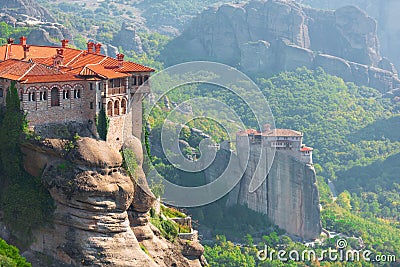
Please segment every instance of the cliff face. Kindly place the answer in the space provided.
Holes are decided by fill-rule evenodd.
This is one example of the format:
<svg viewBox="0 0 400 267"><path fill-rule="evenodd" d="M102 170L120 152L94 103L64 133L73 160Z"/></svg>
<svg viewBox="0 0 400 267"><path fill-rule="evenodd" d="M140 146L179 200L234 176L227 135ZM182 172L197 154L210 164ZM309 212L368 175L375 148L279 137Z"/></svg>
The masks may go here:
<svg viewBox="0 0 400 267"><path fill-rule="evenodd" d="M322 67L329 73L361 85L373 86L383 91L387 91L397 87L400 82L395 74L390 62L383 61L379 51L376 21L357 7L346 7L340 8L335 11L324 11L304 7L292 1L264 1L257 0L244 4L225 4L218 8L210 8L198 16L182 35L175 39L163 53L168 65L189 60L214 60L238 67L246 73L257 73L269 75L283 71L290 71L302 66L310 68ZM175 48L179 47L178 53Z"/></svg>
<svg viewBox="0 0 400 267"><path fill-rule="evenodd" d="M72 145L67 141L60 139L49 139L31 144L25 144L23 148L25 169L33 175L41 175L43 183L50 193L55 202L56 208L50 225L44 226L34 232L35 242L31 245L30 250L24 253L33 266L150 266L201 266L205 262L202 256L204 249L196 240L190 243L180 240L172 243L161 236L160 231L149 222L149 211L155 199L147 185L145 175L142 169L143 156L141 143L137 138L132 137L124 143L124 147L133 150L138 166L135 170L135 180L130 176L122 166L123 161L120 153L104 141L99 141L89 137L82 137ZM46 262L41 255L47 256L50 260ZM142 248L146 247L146 254Z"/></svg>
<svg viewBox="0 0 400 267"><path fill-rule="evenodd" d="M62 25L56 22L48 10L41 6L34 0L5 0L0 2L0 21L5 22L9 25L23 27L34 27L28 36L27 36L29 43L33 43L39 45L60 45L53 40L58 40L67 39L71 40L71 45L73 42L71 33Z"/></svg>
<svg viewBox="0 0 400 267"><path fill-rule="evenodd" d="M385 0L384 5L381 0L334 0L326 1L304 0L295 0L298 2L302 2L313 7L323 9L335 9L349 5L354 5L363 9L372 17L378 21L378 35L380 43L381 54L395 64L398 69L400 66L400 53L398 48L400 45L400 40L398 36L400 29L400 25L398 22L398 11L400 8L400 2L396 0Z"/></svg>
<svg viewBox="0 0 400 267"><path fill-rule="evenodd" d="M316 183L315 171L312 165L301 162L288 154L277 151L270 171L266 179L262 175L262 171L254 176L258 162L260 159L260 148L255 147L251 147L250 157L248 161L238 160L241 166L238 165L237 173L241 173L240 168L246 169L240 181L237 185L229 194L227 198L227 206L231 206L237 204L243 205L253 210L266 215L271 221L290 234L305 239L313 239L318 238L322 230L321 226L319 202L319 195ZM215 180L223 171L229 160L230 156L236 157L228 151L221 150L218 154L216 161L206 170L205 174L208 182ZM253 179L264 182L253 192L250 192L250 184Z"/></svg>

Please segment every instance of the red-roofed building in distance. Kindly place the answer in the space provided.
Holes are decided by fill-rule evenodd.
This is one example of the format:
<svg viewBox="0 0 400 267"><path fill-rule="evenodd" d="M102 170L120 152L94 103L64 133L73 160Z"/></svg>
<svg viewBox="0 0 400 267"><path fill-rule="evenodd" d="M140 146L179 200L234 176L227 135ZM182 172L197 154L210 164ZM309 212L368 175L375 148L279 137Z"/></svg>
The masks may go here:
<svg viewBox="0 0 400 267"><path fill-rule="evenodd" d="M237 133L236 139L238 154L241 147L247 146L247 144L251 145L258 144L256 145L262 144L262 146L268 149L275 149L278 151L283 152L290 155L303 162L313 164L312 155L313 148L305 146L302 142L303 137L303 133L301 132L289 129L270 129L270 125L265 125L263 131L259 131L254 129L248 129Z"/></svg>
<svg viewBox="0 0 400 267"><path fill-rule="evenodd" d="M124 60L124 54L119 54L113 58L100 54L101 45L88 41L86 51L68 47L68 40L62 40L59 46L46 46L28 45L25 37L21 37L17 45L10 37L6 45L0 46L0 105L5 105L5 98L11 82L15 80L22 104L22 109L26 112L30 127L34 128L43 125L55 123L79 122L87 125L95 131L95 119L101 108L105 109L110 121L110 127L107 140L117 146L121 145L124 130L131 129L127 131L140 139L142 132L142 95L150 92L149 77L154 70L142 65Z"/></svg>

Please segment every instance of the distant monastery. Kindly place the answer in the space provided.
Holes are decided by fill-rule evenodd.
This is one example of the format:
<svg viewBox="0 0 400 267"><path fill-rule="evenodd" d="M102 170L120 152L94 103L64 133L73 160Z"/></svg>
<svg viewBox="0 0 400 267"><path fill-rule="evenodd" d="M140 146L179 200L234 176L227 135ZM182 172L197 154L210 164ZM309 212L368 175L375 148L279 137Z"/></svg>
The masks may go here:
<svg viewBox="0 0 400 267"><path fill-rule="evenodd" d="M269 149L274 149L285 153L293 157L302 162L309 164L313 164L312 155L313 148L309 147L302 143L303 133L301 132L289 129L270 129L270 125L266 125L264 131L259 131L252 129L248 129L237 133L236 139L238 151L249 143L250 145L255 144L262 144L263 147Z"/></svg>
<svg viewBox="0 0 400 267"><path fill-rule="evenodd" d="M78 122L86 124L95 131L95 119L101 108L105 109L110 121L110 126L108 140L117 145L122 141L121 130L127 121L132 134L140 138L142 130L142 95L151 91L147 81L154 70L133 62L125 61L122 53L113 58L100 54L101 44L96 44L92 42L87 42L87 49L82 51L68 46L68 40L62 40L60 46L46 46L28 45L25 37L21 37L17 45L10 37L6 45L0 46L0 105L5 105L5 98L9 87L12 81L16 81L16 86L20 96L23 111L27 113L28 124L33 128L40 125L55 123ZM131 110L133 114L129 114Z"/></svg>

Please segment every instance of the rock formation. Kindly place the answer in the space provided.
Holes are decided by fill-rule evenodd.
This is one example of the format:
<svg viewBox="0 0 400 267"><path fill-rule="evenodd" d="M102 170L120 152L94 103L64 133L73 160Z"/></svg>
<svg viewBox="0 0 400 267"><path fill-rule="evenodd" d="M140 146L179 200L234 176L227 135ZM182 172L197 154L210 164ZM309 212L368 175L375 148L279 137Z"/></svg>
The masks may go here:
<svg viewBox="0 0 400 267"><path fill-rule="evenodd" d="M285 153L277 151L270 171L263 183L253 192L249 192L249 186L256 168L260 155L259 147L252 147L249 160L242 166L238 166L237 173L243 173L242 169L246 169L240 181L232 191L228 195L226 205L231 206L238 204L246 206L253 210L267 215L270 220L291 235L305 239L305 240L318 238L322 230L320 218L319 195L316 183L315 169L311 164L307 164ZM230 157L237 157L228 150L220 150L217 155L216 159L210 167L205 170L205 174L207 182L211 182L221 175L227 165ZM240 159L239 162L244 163Z"/></svg>
<svg viewBox="0 0 400 267"><path fill-rule="evenodd" d="M115 33L114 37L112 41L112 45L117 46L115 47L121 46L124 51L129 51L133 50L137 53L143 53L142 43L140 38L137 34L136 31L133 26L130 26L124 22L121 27L120 31L116 34Z"/></svg>
<svg viewBox="0 0 400 267"><path fill-rule="evenodd" d="M82 137L75 141L58 138L49 138L24 144L22 148L25 168L30 174L42 177L42 181L54 200L56 208L50 225L44 226L34 232L35 241L24 255L36 266L169 266L203 266L206 262L202 255L204 250L197 240L190 242L178 240L173 244L160 235L160 231L149 222L149 211L155 199L147 185L146 178L141 166L143 162L142 147L141 141L133 137L125 142L124 147L133 150L138 166L133 177L123 167L123 160L121 154L107 143L90 137ZM44 137L51 135L52 131L48 129L42 129Z"/></svg>
<svg viewBox="0 0 400 267"><path fill-rule="evenodd" d="M297 0L297 2L302 2L305 4L316 8L327 9L327 10L340 8L349 5L354 5L363 9L372 17L378 21L378 34L381 53L383 56L388 58L400 69L400 52L398 48L400 45L400 40L398 36L400 29L400 25L398 22L398 10L400 10L400 2L396 0L385 0L384 5L381 0L335 0L325 1L303 0Z"/></svg>
<svg viewBox="0 0 400 267"><path fill-rule="evenodd" d="M30 43L33 43L39 45L60 45L55 40L69 39L73 45L72 35L64 26L56 22L50 13L43 7L33 0L7 0L0 3L1 12L0 13L0 21L5 22L9 25L23 27L31 27L32 31L27 37Z"/></svg>
<svg viewBox="0 0 400 267"><path fill-rule="evenodd" d="M163 55L168 65L189 60L210 60L217 61L238 67L243 71L249 74L271 75L283 71L290 71L303 66L310 68L323 67L327 73L339 76L350 82L354 82L360 85L372 86L384 92L399 87L400 81L392 64L380 56L376 21L359 8L352 6L343 7L333 11L326 11L303 7L293 1L271 0L254 0L244 4L226 4L219 7L209 8L196 18L183 34L170 43Z"/></svg>

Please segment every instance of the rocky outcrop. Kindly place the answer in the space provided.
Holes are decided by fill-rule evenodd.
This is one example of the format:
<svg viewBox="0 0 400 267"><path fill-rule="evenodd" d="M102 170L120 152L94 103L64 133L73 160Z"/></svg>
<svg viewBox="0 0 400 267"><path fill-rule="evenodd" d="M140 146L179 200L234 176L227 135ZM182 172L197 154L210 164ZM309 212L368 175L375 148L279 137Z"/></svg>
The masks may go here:
<svg viewBox="0 0 400 267"><path fill-rule="evenodd" d="M55 22L54 18L50 14L46 9L42 7L34 0L5 0L0 2L0 8L1 12L9 15L13 17L19 16L20 14L24 14L37 20L45 22Z"/></svg>
<svg viewBox="0 0 400 267"><path fill-rule="evenodd" d="M124 148L130 148L134 153L138 166L131 177L123 167L123 160L121 154L107 143L87 136L74 141L70 141L56 138L24 144L23 148L25 169L33 175L42 177L42 182L49 191L55 203L55 211L50 225L44 226L34 232L35 242L31 245L30 250L24 253L35 266L163 266L202 266L203 258L203 251L201 246L196 240L192 249L185 247L183 241L172 243L160 236L160 231L149 222L149 211L155 199L147 184L145 175L141 167L143 162L142 147L140 140L133 137L125 142ZM41 129L48 134L52 133L51 129Z"/></svg>
<svg viewBox="0 0 400 267"><path fill-rule="evenodd" d="M37 45L60 45L55 40L69 39L71 44L73 44L72 35L64 26L56 22L49 12L35 1L33 0L7 0L0 3L1 12L0 13L0 21L5 22L9 25L23 27L31 27L31 32L27 37L29 43L33 43Z"/></svg>
<svg viewBox="0 0 400 267"><path fill-rule="evenodd" d="M112 41L112 45L117 46L115 47L121 46L124 51L134 51L137 53L143 53L142 43L140 38L137 34L135 29L134 26L130 26L126 23L124 22L121 27L120 31L118 33L114 35L114 37Z"/></svg>
<svg viewBox="0 0 400 267"><path fill-rule="evenodd" d="M372 17L378 21L378 34L381 53L383 56L388 58L400 69L400 52L398 48L400 45L400 40L398 36L400 29L400 25L398 22L398 10L400 10L400 2L396 0L385 0L383 5L381 0L337 0L323 1L301 0L297 0L297 2L302 2L307 5L318 8L327 10L340 8L344 6L353 5L357 6L364 10Z"/></svg>
<svg viewBox="0 0 400 267"><path fill-rule="evenodd" d="M284 230L289 234L306 240L318 238L322 230L320 218L319 195L316 183L315 171L312 165L300 161L288 154L277 151L272 165L267 177L252 177L255 173L256 167L260 159L260 148L252 146L249 160L239 160L242 166L238 163L236 173L243 173L241 180L228 195L226 205L231 206L238 204L246 206L253 210L266 215L272 222ZM228 150L219 150L217 157L211 166L205 170L205 176L208 182L214 181L224 170L231 157L237 157ZM250 186L252 179L259 179L263 181L255 191L251 193ZM246 170L243 172L241 168Z"/></svg>
<svg viewBox="0 0 400 267"><path fill-rule="evenodd" d="M173 40L163 52L163 56L168 65L190 60L210 60L217 61L238 67L243 71L249 74L271 75L283 71L290 71L303 66L311 69L321 67L328 73L342 77L345 81L354 82L360 85L372 86L384 92L395 88L399 82L395 68L389 61L382 59L379 50L376 21L359 8L352 6L341 7L335 11L326 11L303 7L293 1L273 0L254 0L244 4L226 4L219 7L210 8L197 17L182 35ZM380 72L376 75L375 69L385 70L384 79ZM357 64L362 66L353 68Z"/></svg>

